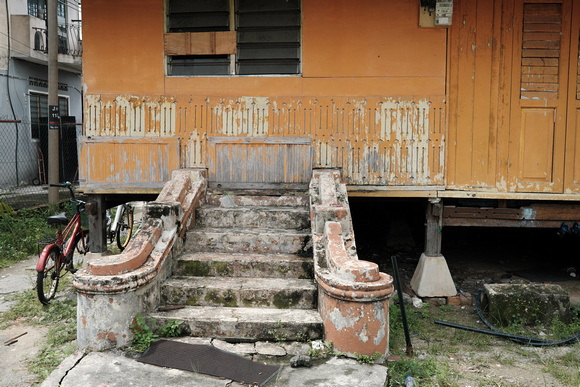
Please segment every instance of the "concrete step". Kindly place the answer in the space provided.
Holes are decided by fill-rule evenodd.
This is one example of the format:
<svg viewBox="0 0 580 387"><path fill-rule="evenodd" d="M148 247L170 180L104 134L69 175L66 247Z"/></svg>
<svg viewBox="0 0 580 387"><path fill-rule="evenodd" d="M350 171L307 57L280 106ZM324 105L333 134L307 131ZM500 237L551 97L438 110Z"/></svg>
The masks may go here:
<svg viewBox="0 0 580 387"><path fill-rule="evenodd" d="M196 225L199 227L231 227L264 228L303 230L310 228L310 215L307 207L284 207L278 206L274 207L254 206L223 207L207 205L196 209Z"/></svg>
<svg viewBox="0 0 580 387"><path fill-rule="evenodd" d="M222 207L245 206L288 206L309 207L309 196L307 192L297 191L289 193L287 192L278 192L274 191L265 193L262 191L235 190L227 191L227 195L222 191L218 191L208 192L206 196L206 203L210 205L222 206Z"/></svg>
<svg viewBox="0 0 580 387"><path fill-rule="evenodd" d="M149 315L155 322L156 327L164 327L170 320L179 321L184 321L191 336L202 337L217 337L233 341L249 341L285 339L290 340L315 340L323 337L323 326L321 317L316 310L256 308L204 307L200 306L162 312L156 312Z"/></svg>
<svg viewBox="0 0 580 387"><path fill-rule="evenodd" d="M298 279L220 277L173 277L163 283L161 291L161 303L167 305L212 306L271 308L287 309L291 308L300 309L312 309L317 307L317 288L312 279Z"/></svg>
<svg viewBox="0 0 580 387"><path fill-rule="evenodd" d="M311 256L312 248L310 230L295 230L273 229L255 228L251 229L231 228L195 228L187 232L185 247L187 252L209 251L234 253L239 252L266 253L298 254L305 256Z"/></svg>
<svg viewBox="0 0 580 387"><path fill-rule="evenodd" d="M183 255L176 259L174 271L175 276L210 276L280 278L291 278L310 279L314 278L313 269L313 259L290 254L254 254L250 253L240 254L205 252L197 252Z"/></svg>

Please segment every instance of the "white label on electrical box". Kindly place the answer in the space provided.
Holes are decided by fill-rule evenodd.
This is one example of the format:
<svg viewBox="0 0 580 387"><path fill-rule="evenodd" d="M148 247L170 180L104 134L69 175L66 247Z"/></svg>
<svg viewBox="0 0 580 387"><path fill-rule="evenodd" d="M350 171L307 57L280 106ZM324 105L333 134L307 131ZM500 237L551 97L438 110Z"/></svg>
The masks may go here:
<svg viewBox="0 0 580 387"><path fill-rule="evenodd" d="M453 0L436 0L435 19L435 25L452 25Z"/></svg>

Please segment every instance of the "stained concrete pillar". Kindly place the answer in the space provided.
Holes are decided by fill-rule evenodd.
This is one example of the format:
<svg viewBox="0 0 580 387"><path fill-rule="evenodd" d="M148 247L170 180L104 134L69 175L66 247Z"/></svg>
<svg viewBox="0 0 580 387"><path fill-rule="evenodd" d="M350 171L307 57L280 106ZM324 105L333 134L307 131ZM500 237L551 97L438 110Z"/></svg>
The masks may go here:
<svg viewBox="0 0 580 387"><path fill-rule="evenodd" d="M348 354L371 355L377 352L384 354L388 353L389 325L389 299L392 293L393 277L380 272L377 264L357 259L346 185L340 181L340 172L336 170L314 170L310 187L311 209L311 220L313 235L315 275L318 286L318 309L323 320L326 341L332 341L335 349Z"/></svg>
<svg viewBox="0 0 580 387"><path fill-rule="evenodd" d="M426 216L425 252L421 256L411 281L411 287L419 297L442 297L455 296L457 292L447 264L445 259L441 252L441 239L443 206L440 198L433 198L428 201Z"/></svg>
<svg viewBox="0 0 580 387"><path fill-rule="evenodd" d="M88 216L89 228L89 251L92 253L102 253L107 251L106 226L106 208L104 195L89 195L89 199L85 208L85 212Z"/></svg>

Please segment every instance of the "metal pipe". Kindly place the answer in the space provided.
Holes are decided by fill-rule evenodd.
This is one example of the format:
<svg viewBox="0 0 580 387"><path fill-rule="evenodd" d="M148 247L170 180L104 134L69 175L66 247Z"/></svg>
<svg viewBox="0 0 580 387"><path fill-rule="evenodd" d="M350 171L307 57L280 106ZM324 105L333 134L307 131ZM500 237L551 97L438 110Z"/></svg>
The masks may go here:
<svg viewBox="0 0 580 387"><path fill-rule="evenodd" d="M407 347L406 346L407 356L412 357L413 349L410 337L408 325L404 303L402 289L399 276L397 260L396 256L392 256L391 258L397 289L402 319Z"/></svg>

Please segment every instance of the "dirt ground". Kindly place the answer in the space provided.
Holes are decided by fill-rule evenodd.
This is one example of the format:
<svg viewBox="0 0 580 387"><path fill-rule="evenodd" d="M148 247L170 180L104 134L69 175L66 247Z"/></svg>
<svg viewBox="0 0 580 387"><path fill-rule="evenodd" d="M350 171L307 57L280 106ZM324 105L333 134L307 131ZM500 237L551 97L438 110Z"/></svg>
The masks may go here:
<svg viewBox="0 0 580 387"><path fill-rule="evenodd" d="M30 385L36 381L36 377L27 370L26 363L26 358L33 358L39 350L46 337L46 329L36 326L27 325L21 321L11 321L7 328L0 331L0 358L2 362L0 369L0 387ZM35 267L38 257L31 258L0 270L0 313L9 309L13 302L9 299L12 294L34 288L36 275ZM22 334L17 341L9 345L5 345L5 342Z"/></svg>

